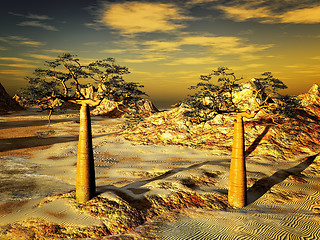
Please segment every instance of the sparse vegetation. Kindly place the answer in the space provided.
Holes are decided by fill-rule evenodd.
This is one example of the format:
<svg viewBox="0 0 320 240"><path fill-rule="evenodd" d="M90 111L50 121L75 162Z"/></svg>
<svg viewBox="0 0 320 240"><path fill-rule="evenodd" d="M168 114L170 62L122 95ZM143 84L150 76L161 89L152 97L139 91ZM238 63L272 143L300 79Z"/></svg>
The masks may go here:
<svg viewBox="0 0 320 240"><path fill-rule="evenodd" d="M254 106L242 106L244 99L235 101L235 97L241 89L238 83L243 78L237 78L234 73L230 71L227 67L220 67L216 70L214 70L208 75L201 75L201 81L197 85L190 88L198 90L195 94L186 99L185 103L190 109L184 114L190 118L192 123L203 124L212 119L218 114L226 114L234 116L236 120L234 124L234 134L230 169L229 186L229 190L228 197L230 204L236 207L242 207L246 205L246 181L245 150L243 121L243 117L248 118L254 118L258 112L262 111L271 118L273 122L279 121L284 115L290 114L287 104L291 103L290 107L297 103L288 96L284 97L279 94L278 90L288 88L281 80L274 78L270 72L263 73L261 78L256 78L251 80L254 97ZM217 76L217 84L212 83L213 76Z"/></svg>
<svg viewBox="0 0 320 240"><path fill-rule="evenodd" d="M49 117L53 110L61 106L65 101L75 103L85 100L87 103L96 105L98 100L107 99L115 102L120 106L130 106L141 100L143 95L147 95L141 90L143 86L137 83L131 82L126 82L122 76L130 73L127 67L116 64L114 58L110 58L94 61L88 64L83 64L76 56L69 53L65 53L58 57L54 60L45 62L46 68L37 68L31 77L25 77L29 84L26 88L20 90L19 95L23 97L27 103L39 106L41 110L49 110ZM88 88L92 91L87 93Z"/></svg>
<svg viewBox="0 0 320 240"><path fill-rule="evenodd" d="M114 101L119 105L129 106L141 99L141 95L146 94L139 89L142 86L132 82L125 82L122 76L129 73L128 68L116 64L113 58L98 60L88 64L81 64L79 59L69 53L65 53L52 61L46 61L47 68L43 69L41 68L35 69L33 77L26 77L30 85L26 88L21 90L20 93L30 103L38 105L43 110L49 110L49 125L50 123L50 117L54 109L61 106L64 101L81 104L80 117L79 143L78 148L77 164L76 197L78 202L83 203L95 196L95 175L92 142L91 123L89 106L98 106L104 98ZM90 86L91 92L86 92Z"/></svg>
<svg viewBox="0 0 320 240"><path fill-rule="evenodd" d="M263 111L271 117L275 121L284 116L290 114L288 110L288 106L290 103L290 107L297 106L298 102L289 96L281 96L278 91L287 87L282 81L274 77L269 71L262 74L262 77L252 79L251 84L254 91L254 96L255 106L251 106L251 108L244 109L242 105L242 101L235 101L234 96L241 91L241 85L239 84L242 78L237 78L235 74L227 67L219 67L218 69L207 75L201 75L201 81L196 85L189 88L197 91L195 94L191 95L183 102L190 109L184 114L193 122L197 124L202 123L203 124L212 119L218 114L224 114L233 115L242 112L246 112L253 114ZM217 83L213 83L215 77L217 77Z"/></svg>

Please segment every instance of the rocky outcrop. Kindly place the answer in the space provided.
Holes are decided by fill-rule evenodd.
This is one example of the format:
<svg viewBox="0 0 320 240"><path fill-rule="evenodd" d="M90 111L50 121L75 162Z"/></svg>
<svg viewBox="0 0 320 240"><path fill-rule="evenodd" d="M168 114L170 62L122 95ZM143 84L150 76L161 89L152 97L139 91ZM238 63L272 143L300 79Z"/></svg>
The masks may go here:
<svg viewBox="0 0 320 240"><path fill-rule="evenodd" d="M90 86L85 88L81 88L81 90L80 90L82 95L87 99L95 99L96 97L96 92L94 87L90 85Z"/></svg>
<svg viewBox="0 0 320 240"><path fill-rule="evenodd" d="M307 93L299 95L298 98L300 101L302 106L308 110L308 111L317 116L320 117L320 89L319 85L315 84L313 84L313 85L309 90Z"/></svg>
<svg viewBox="0 0 320 240"><path fill-rule="evenodd" d="M64 199L72 209L73 211L90 215L90 216L100 220L102 224L99 226L92 226L80 227L67 224L57 224L40 219L33 218L0 227L0 236L4 236L7 239L64 239L68 238L72 239L95 238L99 237L109 239L108 235L116 236L131 231L155 217L173 211L177 213L185 208L216 209L226 209L230 208L225 197L222 195L198 194L191 191L180 191L165 195L156 195L148 196L141 200L135 200L129 199L125 200L121 197L116 197L110 198L100 195L83 204L76 203L75 198L75 191L61 194L54 196L50 196L42 200L36 208L60 199ZM63 214L56 217L63 218ZM125 239L134 239L132 238L122 238ZM150 240L155 238L146 238Z"/></svg>
<svg viewBox="0 0 320 240"><path fill-rule="evenodd" d="M130 113L130 114L134 113L142 117L148 117L154 113L159 112L159 111L149 99L143 99L137 102L136 104L129 107L126 107L114 101L106 99L103 99L100 104L96 107L91 107L91 114L95 116L102 116L112 118L118 118ZM15 101L26 108L30 107L34 107L42 109L45 109L49 107L78 110L80 109L80 105L78 104L65 101L58 99L47 101L46 100L45 104L37 105L32 104L25 99L25 98L18 95L14 96ZM100 89L96 89L92 86L87 87L80 89L82 95L87 99L92 99L98 101L103 94L100 92L104 91Z"/></svg>
<svg viewBox="0 0 320 240"><path fill-rule="evenodd" d="M91 112L92 115L97 116L108 116L109 114L110 118L112 115L121 115L120 112L120 110L117 110L117 106L118 106L116 102L105 99L103 99L101 103L93 110Z"/></svg>
<svg viewBox="0 0 320 240"><path fill-rule="evenodd" d="M0 84L0 114L6 114L11 111L19 111L23 110L23 107L18 104L20 103L17 102L11 97L9 95L6 91L4 87L3 87L1 83Z"/></svg>
<svg viewBox="0 0 320 240"><path fill-rule="evenodd" d="M148 99L143 99L142 101L138 102L136 108L137 106L138 112L145 113L155 113L159 112L159 111L155 105Z"/></svg>
<svg viewBox="0 0 320 240"><path fill-rule="evenodd" d="M152 115L154 113L159 112L159 111L153 104L150 100L146 99L144 99L138 102L133 106L129 108L126 108L113 101L105 99L103 99L101 103L95 109L91 111L91 114L97 116L116 117L120 117L124 115L129 112L135 112L135 113L140 115L143 117L148 117Z"/></svg>
<svg viewBox="0 0 320 240"><path fill-rule="evenodd" d="M260 156L264 155L277 160L294 159L300 155L317 153L320 149L320 102L319 87L315 84L308 92L297 97L301 100L302 109L297 110L296 116L289 118L285 118L281 124L277 124L272 122L269 115L267 115L261 111L254 119L245 119L245 130L246 156L258 155ZM228 115L220 114L216 115L213 119L203 124L192 124L184 113L189 110L183 104L168 111L157 113L147 118L132 129L127 129L121 133L125 138L132 141L143 144L169 144L180 145L197 148L221 151L230 154L233 136L233 128L234 118ZM246 83L240 87L241 91L234 96L236 101L240 100L242 109L254 107L253 91L250 83Z"/></svg>

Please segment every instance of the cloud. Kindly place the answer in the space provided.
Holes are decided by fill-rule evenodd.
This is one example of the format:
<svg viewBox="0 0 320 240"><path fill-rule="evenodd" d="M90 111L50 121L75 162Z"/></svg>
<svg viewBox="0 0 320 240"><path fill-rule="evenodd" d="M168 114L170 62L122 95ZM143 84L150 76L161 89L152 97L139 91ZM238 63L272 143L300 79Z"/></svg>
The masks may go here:
<svg viewBox="0 0 320 240"><path fill-rule="evenodd" d="M83 43L83 45L88 46L97 46L103 44L103 42L98 41L94 41L92 42L87 42Z"/></svg>
<svg viewBox="0 0 320 240"><path fill-rule="evenodd" d="M300 70L296 71L296 72L304 74L309 74L315 76L319 76L320 74L318 70Z"/></svg>
<svg viewBox="0 0 320 240"><path fill-rule="evenodd" d="M23 41L19 44L23 45L36 47L44 45L43 43L34 41Z"/></svg>
<svg viewBox="0 0 320 240"><path fill-rule="evenodd" d="M222 49L231 48L236 47L234 46L239 46L240 44L241 39L239 37L227 36L189 36L182 38L181 43L181 44L186 45L194 45L207 46L218 47Z"/></svg>
<svg viewBox="0 0 320 240"><path fill-rule="evenodd" d="M18 13L10 12L9 13L9 14L29 19L34 19L31 21L24 21L16 25L21 26L27 26L43 28L43 29L51 31L59 31L57 28L48 24L43 22L43 21L50 20L54 19L46 15L30 14L27 15Z"/></svg>
<svg viewBox="0 0 320 240"><path fill-rule="evenodd" d="M167 65L193 65L206 64L210 64L212 65L220 62L220 61L213 57L189 57L187 58L183 58L177 59L169 63L164 64Z"/></svg>
<svg viewBox="0 0 320 240"><path fill-rule="evenodd" d="M27 40L29 39L24 37L18 36L14 36L15 35L11 36L5 37L0 37L0 41L6 42L13 41L22 41Z"/></svg>
<svg viewBox="0 0 320 240"><path fill-rule="evenodd" d="M182 44L189 45L199 45L208 47L210 52L216 55L227 55L232 56L239 57L243 60L251 60L259 58L260 56L258 53L270 48L274 45L270 44L255 44L249 43L244 39L238 37L228 36L219 36L203 37L187 37L182 40Z"/></svg>
<svg viewBox="0 0 320 240"><path fill-rule="evenodd" d="M50 17L45 15L30 14L26 16L28 17L26 18L29 18L39 20L50 20L54 19Z"/></svg>
<svg viewBox="0 0 320 240"><path fill-rule="evenodd" d="M188 46L205 47L209 48L209 52L213 53L217 55L240 55L247 56L267 49L272 47L274 45L268 44L263 45L253 44L248 43L243 39L238 37L230 36L185 36L175 41L169 42L165 42L147 41L143 44L150 45L152 46L145 50L156 50L163 49L164 47L168 47L164 49L176 50L182 50L182 46Z"/></svg>
<svg viewBox="0 0 320 240"><path fill-rule="evenodd" d="M184 25L177 23L177 22L188 18L182 15L182 11L178 7L173 4L143 2L133 1L135 2L116 3L111 5L106 9L102 15L101 22L106 25L114 29L118 30L124 34L146 33L157 32L162 32L173 31L185 27Z"/></svg>
<svg viewBox="0 0 320 240"><path fill-rule="evenodd" d="M266 7L262 7L254 9L251 9L246 6L218 6L217 8L225 12L226 17L234 20L239 22L248 20L249 19L267 19L272 18L272 16L270 12Z"/></svg>
<svg viewBox="0 0 320 240"><path fill-rule="evenodd" d="M260 68L265 66L264 64L258 63L252 63L254 64L250 64L238 66L235 66L231 69L234 70L238 71L250 69L251 70L256 68Z"/></svg>
<svg viewBox="0 0 320 240"><path fill-rule="evenodd" d="M1 62L2 61L6 61L19 62L28 62L28 60L20 58L12 57L0 57Z"/></svg>
<svg viewBox="0 0 320 240"><path fill-rule="evenodd" d="M173 42L155 41L146 41L142 44L150 47L145 50L152 51L177 51L182 50L179 48L181 44L180 42Z"/></svg>
<svg viewBox="0 0 320 240"><path fill-rule="evenodd" d="M249 61L258 59L262 57L269 57L271 56L266 56L261 53L262 52L273 47L273 44L256 44L248 42L248 40L244 38L232 36L221 36L207 35L203 36L199 35L195 36L191 35L184 35L186 36L176 38L170 41L150 41L138 42L133 40L121 42L123 49L108 50L104 50L101 52L112 53L120 53L125 52L128 54L132 54L137 57L125 58L122 61L133 63L153 62L167 60L161 64L168 65L179 65L202 64L206 64L210 62L217 62L221 56L228 56L245 61ZM175 59L174 52L183 53L183 57Z"/></svg>
<svg viewBox="0 0 320 240"><path fill-rule="evenodd" d="M195 5L205 3L209 3L219 1L217 0L191 0L186 3L188 4Z"/></svg>
<svg viewBox="0 0 320 240"><path fill-rule="evenodd" d="M28 38L17 36L8 36L6 37L0 37L0 42L2 42L6 43L10 45L18 45L27 46L38 47L46 44L43 44L45 43L33 41Z"/></svg>
<svg viewBox="0 0 320 240"><path fill-rule="evenodd" d="M297 65L288 65L284 67L291 68L299 68L301 66Z"/></svg>
<svg viewBox="0 0 320 240"><path fill-rule="evenodd" d="M222 10L227 18L232 19L235 21L240 22L244 21L251 20L257 21L261 23L281 23L304 24L313 24L320 23L320 6L310 6L297 9L289 9L290 1L284 2L280 5L279 3L273 5L263 6L258 6L262 4L266 5L267 1L259 1L255 3L245 2L241 5L237 4L233 6L227 6L221 5L214 7L221 10ZM282 6L283 4L287 4L287 6ZM298 3L296 7L297 8L299 7Z"/></svg>
<svg viewBox="0 0 320 240"><path fill-rule="evenodd" d="M281 16L281 22L284 23L298 23L311 24L320 23L320 6L316 6L314 7L306 8L289 11L285 13Z"/></svg>
<svg viewBox="0 0 320 240"><path fill-rule="evenodd" d="M39 21L26 21L22 22L16 25L21 26L27 26L43 28L43 29L51 31L59 31L56 27L43 23Z"/></svg>
<svg viewBox="0 0 320 240"><path fill-rule="evenodd" d="M139 63L161 61L165 65L186 65L215 63L220 62L220 56L229 56L246 61L256 60L262 57L261 51L262 52L274 46L273 44L254 44L243 38L232 36L212 36L214 35L199 36L186 35L170 41L151 41L139 42L139 45L131 40L129 42L125 51L121 49L109 50L105 50L102 52L113 53L120 53L125 52L136 55L138 57L121 59L121 61L132 63ZM183 53L183 57L177 58L174 56L173 52L178 52Z"/></svg>
<svg viewBox="0 0 320 240"><path fill-rule="evenodd" d="M60 54L64 53L69 52L68 50L54 49L49 49L44 51L47 51L45 52Z"/></svg>
<svg viewBox="0 0 320 240"><path fill-rule="evenodd" d="M15 70L1 70L1 73L0 74L3 75L9 75L18 76L20 77L25 76L25 71Z"/></svg>
<svg viewBox="0 0 320 240"><path fill-rule="evenodd" d="M40 20L51 20L54 19L46 15L30 14L26 15L18 13L10 12L8 13L15 16L25 17L26 18Z"/></svg>
<svg viewBox="0 0 320 240"><path fill-rule="evenodd" d="M51 56L46 55L36 54L30 54L26 56L30 57L43 60L51 60L56 58Z"/></svg>
<svg viewBox="0 0 320 240"><path fill-rule="evenodd" d="M89 23L84 23L83 25L89 28L96 30L102 30L104 29L103 25L105 24L103 24L99 21L94 20L96 21Z"/></svg>
<svg viewBox="0 0 320 240"><path fill-rule="evenodd" d="M104 49L106 50L102 50L101 53L113 53L113 54L126 52L128 50L122 49Z"/></svg>
<svg viewBox="0 0 320 240"><path fill-rule="evenodd" d="M0 64L0 66L12 67L25 68L35 68L35 65L27 64Z"/></svg>
<svg viewBox="0 0 320 240"><path fill-rule="evenodd" d="M141 63L150 62L154 62L166 59L163 57L141 57L143 58L131 59L121 59L122 62L133 63Z"/></svg>

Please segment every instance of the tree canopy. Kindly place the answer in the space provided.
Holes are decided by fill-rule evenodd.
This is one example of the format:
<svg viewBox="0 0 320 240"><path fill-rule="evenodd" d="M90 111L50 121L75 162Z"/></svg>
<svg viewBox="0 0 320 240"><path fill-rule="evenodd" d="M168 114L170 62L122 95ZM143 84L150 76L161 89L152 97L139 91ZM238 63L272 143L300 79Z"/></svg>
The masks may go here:
<svg viewBox="0 0 320 240"><path fill-rule="evenodd" d="M182 102L188 107L188 111L184 114L189 117L192 122L197 123L204 123L212 119L218 114L226 114L231 115L242 112L246 112L255 115L258 111L263 111L270 116L273 120L290 113L287 107L297 104L292 97L279 95L279 90L287 88L287 86L280 80L276 78L269 72L265 72L258 78L250 80L254 94L253 96L255 104L254 108L248 109L244 109L241 107L239 102L235 101L235 95L242 90L240 82L243 78L237 78L235 74L231 70L226 67L220 67L216 70L213 70L209 75L200 75L200 81L194 86L188 88L197 91Z"/></svg>
<svg viewBox="0 0 320 240"><path fill-rule="evenodd" d="M95 100L101 100L105 98L116 102L121 105L129 106L140 100L145 93L139 89L144 86L134 82L127 82L123 79L123 75L130 73L127 67L116 64L114 58L109 58L101 60L97 60L87 64L83 64L76 56L69 53L65 53L53 60L45 62L45 68L39 68L35 69L32 77L25 77L29 84L26 88L23 89L18 93L29 102L40 106L44 109L53 109L57 107L56 100L68 101L91 100L83 93L82 89L92 86L95 92Z"/></svg>

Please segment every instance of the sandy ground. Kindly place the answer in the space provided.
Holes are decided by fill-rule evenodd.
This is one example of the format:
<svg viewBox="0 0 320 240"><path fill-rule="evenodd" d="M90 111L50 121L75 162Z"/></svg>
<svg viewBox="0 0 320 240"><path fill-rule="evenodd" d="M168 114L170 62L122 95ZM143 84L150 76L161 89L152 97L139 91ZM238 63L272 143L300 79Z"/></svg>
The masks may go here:
<svg viewBox="0 0 320 240"><path fill-rule="evenodd" d="M218 210L188 209L176 214L174 220L164 223L157 231L157 237L163 239L320 239L320 189L319 185L320 175L320 158L316 156L304 156L286 161L278 162L265 160L261 162L258 157L248 156L247 161L248 195L249 205L242 209L234 210ZM5 225L32 218L42 219L58 224L93 227L102 225L101 221L84 212L76 211L62 198L46 204L39 204L45 197L75 189L77 138L79 124L76 112L53 116L52 125L48 128L45 115L25 112L0 117L0 191L0 224ZM220 152L204 151L176 146L140 145L131 143L114 134L118 132L122 120L93 117L92 123L96 173L97 192L113 199L115 195L126 196L129 200L142 201L146 196L170 194L174 191L182 190L215 196L227 193L230 156L228 152ZM138 229L127 236L139 236Z"/></svg>

